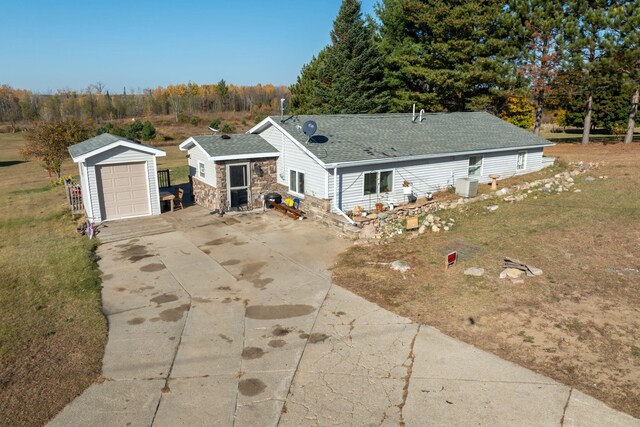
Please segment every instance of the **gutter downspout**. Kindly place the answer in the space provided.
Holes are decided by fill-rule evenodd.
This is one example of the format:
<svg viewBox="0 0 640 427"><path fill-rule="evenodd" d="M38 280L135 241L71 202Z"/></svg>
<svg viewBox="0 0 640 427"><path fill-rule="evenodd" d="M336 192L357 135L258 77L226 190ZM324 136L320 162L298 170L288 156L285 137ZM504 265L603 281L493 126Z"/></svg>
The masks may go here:
<svg viewBox="0 0 640 427"><path fill-rule="evenodd" d="M340 214L347 220L349 224L353 225L356 223L338 207L337 185L338 178L337 171L337 167L334 167L334 191L333 193L334 197L333 202L334 205L334 209Z"/></svg>

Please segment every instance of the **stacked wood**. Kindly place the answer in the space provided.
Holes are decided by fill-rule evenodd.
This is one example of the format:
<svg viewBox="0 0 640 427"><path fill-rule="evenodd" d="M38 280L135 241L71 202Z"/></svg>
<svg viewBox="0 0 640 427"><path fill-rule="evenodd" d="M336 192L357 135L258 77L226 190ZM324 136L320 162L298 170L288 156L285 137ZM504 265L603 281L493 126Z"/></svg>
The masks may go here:
<svg viewBox="0 0 640 427"><path fill-rule="evenodd" d="M287 216L297 220L297 219L304 218L305 214L303 211L287 206L283 204L278 204L274 205L274 210L279 212Z"/></svg>
<svg viewBox="0 0 640 427"><path fill-rule="evenodd" d="M520 261L516 259L505 257L504 259L504 263L503 267L505 270L510 269L520 270L530 277L539 276L543 274L542 270L533 266L525 264Z"/></svg>

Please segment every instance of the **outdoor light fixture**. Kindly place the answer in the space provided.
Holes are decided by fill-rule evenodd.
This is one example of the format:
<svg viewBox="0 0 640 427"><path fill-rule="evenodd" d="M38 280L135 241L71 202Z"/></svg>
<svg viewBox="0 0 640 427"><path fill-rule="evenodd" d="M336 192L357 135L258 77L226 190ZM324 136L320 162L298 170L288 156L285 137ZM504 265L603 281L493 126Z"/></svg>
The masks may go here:
<svg viewBox="0 0 640 427"><path fill-rule="evenodd" d="M254 163L253 166L254 173L259 177L262 177L264 174L264 172L260 165L258 163Z"/></svg>

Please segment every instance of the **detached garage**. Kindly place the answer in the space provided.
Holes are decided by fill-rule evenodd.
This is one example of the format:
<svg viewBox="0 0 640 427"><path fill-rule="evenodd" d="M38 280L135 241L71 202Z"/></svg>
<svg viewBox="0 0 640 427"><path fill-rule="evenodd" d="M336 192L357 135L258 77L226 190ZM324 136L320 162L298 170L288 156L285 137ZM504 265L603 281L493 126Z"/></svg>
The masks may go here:
<svg viewBox="0 0 640 427"><path fill-rule="evenodd" d="M152 215L159 215L161 211L157 178L156 157L166 156L165 152L144 144L106 133L69 147L69 151L73 160L79 167L82 199L87 216L97 222Z"/></svg>

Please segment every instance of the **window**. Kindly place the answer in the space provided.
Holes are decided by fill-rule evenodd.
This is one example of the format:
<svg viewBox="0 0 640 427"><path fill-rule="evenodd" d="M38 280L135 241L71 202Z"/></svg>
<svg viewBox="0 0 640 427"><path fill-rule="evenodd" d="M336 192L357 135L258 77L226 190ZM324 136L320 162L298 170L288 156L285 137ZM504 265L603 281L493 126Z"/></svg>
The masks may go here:
<svg viewBox="0 0 640 427"><path fill-rule="evenodd" d="M481 156L470 156L469 158L469 162L468 175L471 176L481 176L482 172L483 157Z"/></svg>
<svg viewBox="0 0 640 427"><path fill-rule="evenodd" d="M364 195L368 195L375 194L393 192L393 171L380 171L378 172L370 172L364 174Z"/></svg>
<svg viewBox="0 0 640 427"><path fill-rule="evenodd" d="M517 157L517 163L516 170L519 171L524 170L526 167L526 152L518 152Z"/></svg>
<svg viewBox="0 0 640 427"><path fill-rule="evenodd" d="M205 167L204 163L199 161L198 164L198 176L201 178L205 178Z"/></svg>
<svg viewBox="0 0 640 427"><path fill-rule="evenodd" d="M296 193L300 194L304 194L304 173L293 170L290 170L289 187L290 191Z"/></svg>

